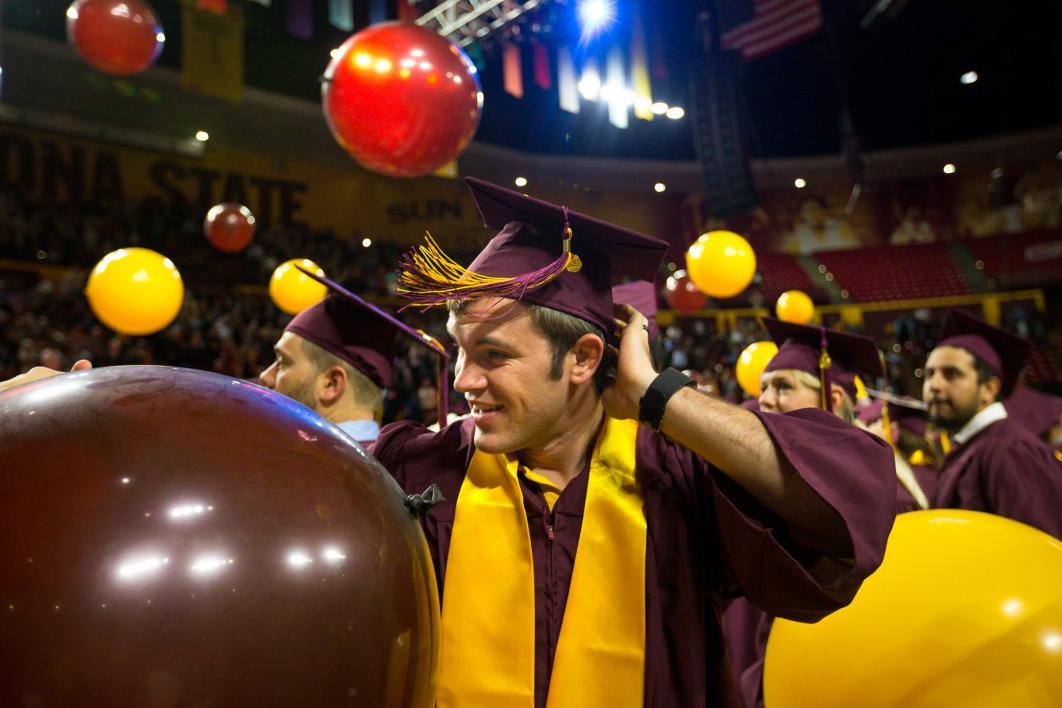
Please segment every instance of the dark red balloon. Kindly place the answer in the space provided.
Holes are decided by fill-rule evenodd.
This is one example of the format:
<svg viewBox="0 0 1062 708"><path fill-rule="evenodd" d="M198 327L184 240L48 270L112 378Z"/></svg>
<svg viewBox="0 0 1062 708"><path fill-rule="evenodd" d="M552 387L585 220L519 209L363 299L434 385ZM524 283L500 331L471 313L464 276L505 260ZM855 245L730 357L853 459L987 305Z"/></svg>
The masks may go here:
<svg viewBox="0 0 1062 708"><path fill-rule="evenodd" d="M162 28L151 6L142 0L76 0L68 7L66 27L68 39L86 62L95 68L114 75L134 75L152 65L162 50L165 40Z"/></svg>
<svg viewBox="0 0 1062 708"><path fill-rule="evenodd" d="M204 232L207 238L214 247L223 252L233 253L241 251L251 243L255 232L255 218L248 208L236 203L226 202L215 205L208 211L204 221Z"/></svg>
<svg viewBox="0 0 1062 708"><path fill-rule="evenodd" d="M665 293L666 300L673 309L681 313L691 313L703 308L707 301L707 296L695 286L684 270L679 270L667 279Z"/></svg>
<svg viewBox="0 0 1062 708"><path fill-rule="evenodd" d="M337 50L324 75L322 102L327 121L338 142L364 167L387 175L409 177L429 174L460 155L477 130L482 97L476 69L466 54L456 45L432 31L411 24L391 22L374 25L348 38Z"/></svg>
<svg viewBox="0 0 1062 708"><path fill-rule="evenodd" d="M350 438L310 410L273 391L212 373L148 366L104 368L58 376L0 392L0 705L97 706L433 706L432 674L438 651L438 601L432 565L423 534L391 477Z"/></svg>

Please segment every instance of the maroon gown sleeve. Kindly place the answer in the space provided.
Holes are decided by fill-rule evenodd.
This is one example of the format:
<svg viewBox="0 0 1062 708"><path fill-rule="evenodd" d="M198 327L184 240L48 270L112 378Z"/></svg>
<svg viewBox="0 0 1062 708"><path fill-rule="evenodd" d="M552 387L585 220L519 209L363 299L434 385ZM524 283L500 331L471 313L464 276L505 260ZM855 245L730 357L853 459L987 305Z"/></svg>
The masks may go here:
<svg viewBox="0 0 1062 708"><path fill-rule="evenodd" d="M989 502L987 511L1025 523L1062 539L1062 465L1055 457L1050 447L1024 430L1010 426L1000 426L1006 434L998 436L1000 440L983 442L983 452L978 461L978 482Z"/></svg>
<svg viewBox="0 0 1062 708"><path fill-rule="evenodd" d="M836 511L847 527L854 558L825 559L800 545L781 521L720 471L712 469L716 523L731 575L750 602L771 615L802 621L815 621L850 602L863 581L880 565L895 515L896 483L892 449L883 441L834 416L812 409L783 414L757 413L780 454L791 464L803 481Z"/></svg>

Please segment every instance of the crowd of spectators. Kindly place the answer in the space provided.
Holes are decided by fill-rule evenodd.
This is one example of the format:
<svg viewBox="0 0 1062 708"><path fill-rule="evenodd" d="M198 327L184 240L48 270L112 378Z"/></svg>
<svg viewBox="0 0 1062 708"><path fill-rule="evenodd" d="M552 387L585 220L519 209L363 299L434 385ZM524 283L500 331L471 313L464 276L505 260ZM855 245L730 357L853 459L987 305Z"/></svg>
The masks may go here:
<svg viewBox="0 0 1062 708"><path fill-rule="evenodd" d="M0 269L0 381L40 364L62 370L82 357L98 365L135 364L178 365L252 379L273 360L272 348L288 319L269 299L264 288L274 267L288 258L310 257L334 278L370 298L394 294L394 266L403 249L391 244L362 245L360 238L338 238L332 233L276 228L260 230L251 246L240 254L224 254L213 249L203 235L201 222L189 212L149 201L136 206L92 206L79 209L28 204L14 195L0 193L0 258L8 264ZM161 333L144 337L118 336L95 319L82 293L88 270L101 256L118 247L131 245L153 248L169 256L181 270L186 286L184 305L176 321ZM736 402L744 398L734 373L738 356L748 344L766 338L755 319L739 320L733 330L719 331L713 319L679 318L661 332L662 363L692 372L706 391ZM937 335L936 319L927 310L903 314L885 328L887 337L880 337L889 371L888 385L895 391L918 395L920 364ZM383 413L385 421L408 418L431 419L435 401L434 363L422 348L403 344ZM1009 314L1008 325L1033 338L1043 338L1043 322L1021 310ZM409 312L403 315L445 342L444 315ZM64 266L55 277L43 277L37 265ZM461 397L452 397L459 410Z"/></svg>

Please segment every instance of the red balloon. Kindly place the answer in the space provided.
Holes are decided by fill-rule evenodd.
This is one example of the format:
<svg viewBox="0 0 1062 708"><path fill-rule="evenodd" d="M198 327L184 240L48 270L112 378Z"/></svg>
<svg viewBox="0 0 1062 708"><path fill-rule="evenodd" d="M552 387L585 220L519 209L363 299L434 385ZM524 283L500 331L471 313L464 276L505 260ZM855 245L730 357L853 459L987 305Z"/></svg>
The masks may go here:
<svg viewBox="0 0 1062 708"><path fill-rule="evenodd" d="M214 247L223 252L234 253L241 251L248 246L254 237L255 229L255 218L248 208L236 203L226 202L215 205L208 211L204 221L204 232L207 238Z"/></svg>
<svg viewBox="0 0 1062 708"><path fill-rule="evenodd" d="M429 30L411 24L391 22L374 25L348 38L337 50L323 77L322 102L327 121L337 141L364 167L390 176L413 177L429 174L458 156L471 140L478 126L482 95L476 69L466 54L455 44Z"/></svg>
<svg viewBox="0 0 1062 708"><path fill-rule="evenodd" d="M162 28L152 8L142 0L76 0L68 7L66 27L68 39L87 63L99 70L116 75L134 75L152 65L162 50L165 39Z"/></svg>
<svg viewBox="0 0 1062 708"><path fill-rule="evenodd" d="M681 313L692 313L702 308L707 303L707 298L704 293L697 288L684 270L679 270L667 278L665 297L672 308Z"/></svg>
<svg viewBox="0 0 1062 708"><path fill-rule="evenodd" d="M0 395L0 705L95 706L433 706L439 634L438 599L430 554L419 524L392 477L337 427L291 399L247 382L207 372L156 366L128 366L66 374L12 388Z"/></svg>

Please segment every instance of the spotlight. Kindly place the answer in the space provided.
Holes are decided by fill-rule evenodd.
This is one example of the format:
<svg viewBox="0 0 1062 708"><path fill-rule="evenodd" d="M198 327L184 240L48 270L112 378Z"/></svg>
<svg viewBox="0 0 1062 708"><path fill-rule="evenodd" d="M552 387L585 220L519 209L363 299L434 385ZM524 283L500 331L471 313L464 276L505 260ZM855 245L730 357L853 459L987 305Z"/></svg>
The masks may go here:
<svg viewBox="0 0 1062 708"><path fill-rule="evenodd" d="M208 132L202 130L198 130L195 135L195 139L200 142L205 142L209 140L210 136Z"/></svg>
<svg viewBox="0 0 1062 708"><path fill-rule="evenodd" d="M961 75L960 79L960 83L964 85L969 85L974 83L978 81L979 77L976 71L970 71L965 72Z"/></svg>
<svg viewBox="0 0 1062 708"><path fill-rule="evenodd" d="M583 34L587 36L598 33L610 24L615 16L614 4L609 0L582 0L577 7Z"/></svg>
<svg viewBox="0 0 1062 708"><path fill-rule="evenodd" d="M948 163L943 166L942 171L946 174L954 174L956 171L956 166L952 163Z"/></svg>
<svg viewBox="0 0 1062 708"><path fill-rule="evenodd" d="M676 106L670 106L667 110L665 115L670 119L677 120L683 118L685 114L685 112L683 108Z"/></svg>
<svg viewBox="0 0 1062 708"><path fill-rule="evenodd" d="M807 183L805 179L799 177L794 180L794 186L798 189L802 189L806 187Z"/></svg>
<svg viewBox="0 0 1062 708"><path fill-rule="evenodd" d="M515 186L520 187L524 187L528 184L528 180L522 176L517 176L514 181Z"/></svg>
<svg viewBox="0 0 1062 708"><path fill-rule="evenodd" d="M654 191L658 193L662 193L666 191L666 185L661 182L656 182L654 185Z"/></svg>

